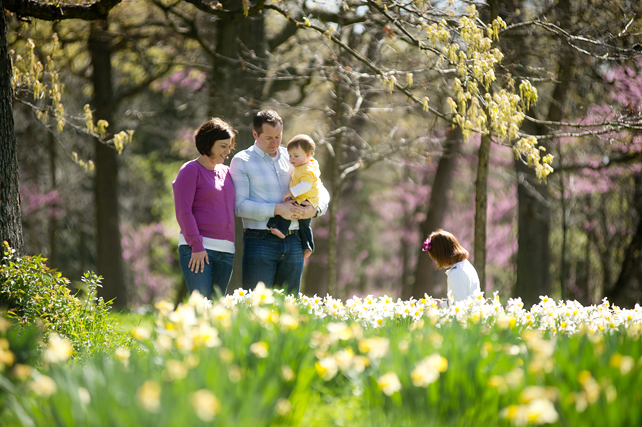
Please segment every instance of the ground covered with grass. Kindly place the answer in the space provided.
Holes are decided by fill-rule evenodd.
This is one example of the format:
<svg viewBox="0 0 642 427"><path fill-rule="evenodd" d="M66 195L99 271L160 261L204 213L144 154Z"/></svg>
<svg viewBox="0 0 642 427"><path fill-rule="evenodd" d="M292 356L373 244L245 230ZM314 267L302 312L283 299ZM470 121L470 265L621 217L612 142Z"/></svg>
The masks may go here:
<svg viewBox="0 0 642 427"><path fill-rule="evenodd" d="M53 330L42 341L34 331L29 345L28 334L14 332L24 327L4 317L0 326L1 424L9 426L222 425L272 426L379 425L397 426L422 424L431 426L498 425L587 425L630 426L642 423L642 309L626 310L611 306L605 299L601 305L584 307L573 301L555 301L547 297L527 311L518 298L501 303L498 294L489 299L480 294L473 299L443 307L431 298L404 301L372 296L343 301L329 297L286 296L260 285L253 291L239 290L214 303L194 295L184 304L158 303L155 312L141 317L133 315L110 318L124 336L120 346L86 356L73 346L73 340Z"/></svg>

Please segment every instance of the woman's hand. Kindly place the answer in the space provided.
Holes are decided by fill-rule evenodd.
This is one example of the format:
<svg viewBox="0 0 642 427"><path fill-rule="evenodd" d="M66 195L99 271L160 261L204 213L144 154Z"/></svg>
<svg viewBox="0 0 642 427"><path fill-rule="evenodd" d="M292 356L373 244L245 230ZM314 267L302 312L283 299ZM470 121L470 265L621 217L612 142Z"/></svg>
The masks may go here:
<svg viewBox="0 0 642 427"><path fill-rule="evenodd" d="M202 251L198 252L192 252L192 254L189 262L188 267L192 272L199 272L199 268L201 273L204 271L204 266L206 263L209 264L209 259L206 251Z"/></svg>

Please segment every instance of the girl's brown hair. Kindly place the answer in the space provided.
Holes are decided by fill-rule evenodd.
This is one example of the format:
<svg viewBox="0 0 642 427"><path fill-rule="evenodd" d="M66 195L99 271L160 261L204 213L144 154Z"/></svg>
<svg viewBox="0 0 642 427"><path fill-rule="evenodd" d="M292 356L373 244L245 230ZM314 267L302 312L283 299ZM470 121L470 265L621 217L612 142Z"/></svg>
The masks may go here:
<svg viewBox="0 0 642 427"><path fill-rule="evenodd" d="M467 250L462 247L454 236L454 235L449 232L440 229L431 233L427 240L424 243L424 249L435 262L436 262L439 269L451 267L451 266L468 258L469 254Z"/></svg>

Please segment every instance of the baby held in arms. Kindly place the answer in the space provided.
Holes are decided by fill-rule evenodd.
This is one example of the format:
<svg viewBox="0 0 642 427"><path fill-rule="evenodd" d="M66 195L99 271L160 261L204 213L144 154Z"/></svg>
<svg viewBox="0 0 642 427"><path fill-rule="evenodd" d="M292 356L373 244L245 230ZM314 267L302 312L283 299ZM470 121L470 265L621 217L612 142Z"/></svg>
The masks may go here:
<svg viewBox="0 0 642 427"><path fill-rule="evenodd" d="M297 135L290 140L287 145L290 161L294 168L289 188L282 200L295 199L298 204L307 201L317 209L319 202L320 171L318 163L314 158L315 143L308 135ZM310 219L299 219L299 235L301 240L303 252L306 259L315 251ZM273 234L284 239L292 221L276 216L269 220L267 225Z"/></svg>

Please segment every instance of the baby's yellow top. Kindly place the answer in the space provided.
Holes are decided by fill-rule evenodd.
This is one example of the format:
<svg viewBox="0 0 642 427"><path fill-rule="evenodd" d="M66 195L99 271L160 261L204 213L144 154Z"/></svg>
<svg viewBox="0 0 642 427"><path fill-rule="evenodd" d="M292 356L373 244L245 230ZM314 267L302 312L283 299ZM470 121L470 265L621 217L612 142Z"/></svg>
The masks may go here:
<svg viewBox="0 0 642 427"><path fill-rule="evenodd" d="M313 157L308 163L294 168L289 188L291 188L302 182L306 182L311 185L311 189L308 191L296 197L296 200L299 204L306 200L308 201L316 208L319 203L319 190L320 176L321 174L318 163Z"/></svg>

